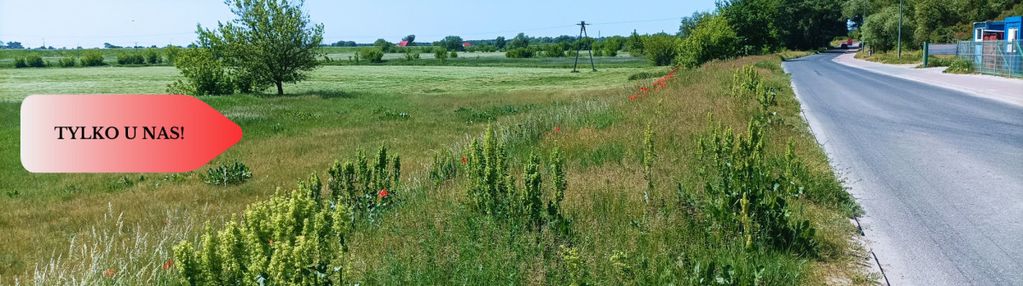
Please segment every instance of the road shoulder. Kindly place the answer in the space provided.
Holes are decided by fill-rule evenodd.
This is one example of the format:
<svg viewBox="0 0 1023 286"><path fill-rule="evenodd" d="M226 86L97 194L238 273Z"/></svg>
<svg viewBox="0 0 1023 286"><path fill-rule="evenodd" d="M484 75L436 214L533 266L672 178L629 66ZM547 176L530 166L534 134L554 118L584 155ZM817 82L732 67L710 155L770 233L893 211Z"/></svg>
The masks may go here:
<svg viewBox="0 0 1023 286"><path fill-rule="evenodd" d="M976 74L943 74L944 68L916 68L911 65L892 65L877 63L855 58L853 53L846 53L837 57L833 61L843 65L876 73L900 78L962 92L973 96L990 99L1023 107L1023 80Z"/></svg>

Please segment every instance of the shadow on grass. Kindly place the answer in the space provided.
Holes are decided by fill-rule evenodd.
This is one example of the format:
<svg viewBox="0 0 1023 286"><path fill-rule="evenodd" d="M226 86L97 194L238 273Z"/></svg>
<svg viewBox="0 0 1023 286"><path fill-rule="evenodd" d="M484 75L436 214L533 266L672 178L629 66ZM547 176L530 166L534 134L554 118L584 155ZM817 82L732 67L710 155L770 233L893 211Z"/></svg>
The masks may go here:
<svg viewBox="0 0 1023 286"><path fill-rule="evenodd" d="M319 97L323 99L344 98L354 98L358 94L339 90L310 90L296 93L286 93L283 95L278 95L274 93L269 93L255 94L256 97L264 98L287 97L296 97L315 96Z"/></svg>

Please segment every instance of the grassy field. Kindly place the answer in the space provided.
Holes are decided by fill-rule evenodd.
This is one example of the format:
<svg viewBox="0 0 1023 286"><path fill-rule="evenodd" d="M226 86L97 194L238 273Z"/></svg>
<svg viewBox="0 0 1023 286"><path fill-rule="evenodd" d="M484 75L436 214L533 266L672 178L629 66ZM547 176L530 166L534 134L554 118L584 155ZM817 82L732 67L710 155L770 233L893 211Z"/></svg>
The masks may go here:
<svg viewBox="0 0 1023 286"><path fill-rule="evenodd" d="M60 284L76 278L97 283L163 284L172 271L161 267L170 256L168 247L180 240L194 240L205 226L215 229L250 203L293 188L296 181L313 173L322 174L334 160L351 156L357 149L372 150L384 144L402 157L405 188L395 191L398 204L373 222L360 222L348 241L345 272L350 282L364 284L571 284L706 284L717 279L734 285L755 281L768 284L870 284L873 279L861 270L862 250L851 240L856 230L847 220L858 211L839 184L799 114L799 108L775 55L710 63L697 70L683 71L654 92L651 79L628 81L635 73L664 73L666 69L633 64L577 74L553 68L437 66L326 66L316 70L306 82L286 86L287 96L244 95L201 98L242 126L245 134L241 142L210 164L239 160L252 168L253 179L234 187L204 185L197 172L181 174L42 175L25 173L18 160L18 101L31 93L160 93L177 75L172 67L126 67L22 69L0 69L1 145L0 181L6 183L0 201L0 226L7 235L0 236L0 282L29 281ZM819 247L813 254L743 247L741 235L714 224L706 204L715 197L703 187L714 180L699 142L718 124L743 133L751 118L769 113L765 150L773 158L782 157L789 143L812 179L805 193L791 194L792 217L811 221ZM571 241L563 249L479 215L466 208L466 178L461 175L434 184L427 176L436 155L449 149L457 153L489 125L506 131L512 165L519 167L532 150L564 150L569 184L563 210L571 221ZM779 97L766 112L753 100L729 95L735 70L752 65ZM644 130L652 131L651 157L645 155ZM654 158L647 174L642 158Z"/></svg>
<svg viewBox="0 0 1023 286"><path fill-rule="evenodd" d="M458 52L458 58L449 58L443 61L437 60L433 53L420 53L420 59L414 60L406 60L406 53L384 53L382 63L370 63L364 60L357 63L352 59L360 49L372 47L324 47L321 52L323 53L321 60L324 65L362 65L375 66L379 65L424 66L465 66L488 67L535 67L558 68L571 68L575 63L575 57L565 57L551 58L541 57L521 59L507 58L504 52ZM136 54L145 53L149 48L139 49L124 48L120 49L46 50L12 50L0 49L0 69L13 68L15 59L35 55L42 57L47 63L49 68L58 68L58 61L65 57L79 58L82 54L93 51L101 53L107 65L117 65L117 56L123 54ZM644 67L649 65L646 59L641 57L633 57L622 51L615 57L594 57L594 63L603 68L632 67ZM147 66L172 66L167 60L167 48L154 48L165 61ZM584 52L580 56L579 65L589 67L588 53Z"/></svg>

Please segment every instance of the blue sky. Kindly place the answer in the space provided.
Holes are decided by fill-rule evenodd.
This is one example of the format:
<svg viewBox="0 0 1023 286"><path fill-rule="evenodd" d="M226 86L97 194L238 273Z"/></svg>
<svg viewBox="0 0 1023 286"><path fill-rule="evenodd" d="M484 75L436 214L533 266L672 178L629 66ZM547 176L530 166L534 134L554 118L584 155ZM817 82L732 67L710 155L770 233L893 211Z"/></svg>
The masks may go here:
<svg viewBox="0 0 1023 286"><path fill-rule="evenodd" d="M499 36L511 37L520 32L536 36L575 35L579 29L572 24L582 20L596 24L587 28L591 35L625 35L636 29L641 33L676 32L680 18L696 12L714 9L714 0L692 1L673 0L643 1L569 1L549 0L478 1L426 0L343 1L307 0L304 7L314 23L323 23L325 27L325 42L344 40L367 42L382 38L395 42L407 34L417 34L417 41L434 41L449 35L459 35L466 39L487 39ZM0 0L0 41L19 41L29 48L44 45L58 47L97 47L106 42L124 46L143 45L187 44L193 42L196 23L209 26L234 18L227 7L219 0L103 0L94 1L73 0Z"/></svg>

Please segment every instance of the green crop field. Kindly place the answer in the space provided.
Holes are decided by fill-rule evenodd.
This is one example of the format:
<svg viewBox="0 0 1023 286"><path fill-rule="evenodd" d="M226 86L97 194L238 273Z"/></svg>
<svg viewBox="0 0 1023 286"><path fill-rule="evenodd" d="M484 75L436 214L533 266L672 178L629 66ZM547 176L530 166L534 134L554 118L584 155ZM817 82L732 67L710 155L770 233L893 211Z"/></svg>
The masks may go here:
<svg viewBox="0 0 1023 286"><path fill-rule="evenodd" d="M601 67L599 72L570 73L564 68L489 66L322 66L305 81L287 86L287 96L252 94L200 97L244 129L242 141L199 171L181 174L29 174L19 165L19 101L32 93L164 93L167 84L179 77L176 68L165 66L19 69L0 69L0 139L6 148L0 151L0 179L8 191L0 196L0 223L7 234L0 236L0 283L35 281L46 284L82 279L91 283L174 284L167 265L172 245L182 240L197 242L205 227L216 229L254 203L295 188L296 182L315 174L324 179L332 162L383 146L401 156L403 186L392 190L396 203L371 221L358 221L347 239L344 261L346 282L369 284L668 284L703 285L714 279L739 284L753 282L780 285L821 283L870 284L874 280L858 268L863 252L851 239L856 229L847 220L858 211L832 174L824 155L809 133L776 55L715 62L698 69L680 71L672 78L627 80L637 74L664 75L668 69L634 62L624 66ZM768 157L802 167L769 172L800 175L800 192L787 195L791 219L806 219L815 230L812 252L745 246L741 233L714 222L712 185L717 178L701 142L722 125L745 137L748 122L768 114L764 147ZM437 158L458 157L489 126L498 129L506 141L514 178L533 150L545 153L557 147L564 154L568 185L562 206L572 234L560 240L511 227L470 210L466 175L458 172L437 180L429 175L439 168ZM733 96L733 75L744 66L752 67L777 94L777 102L763 109L757 100ZM252 178L242 184L224 187L203 183L205 169L237 160L251 167Z"/></svg>

